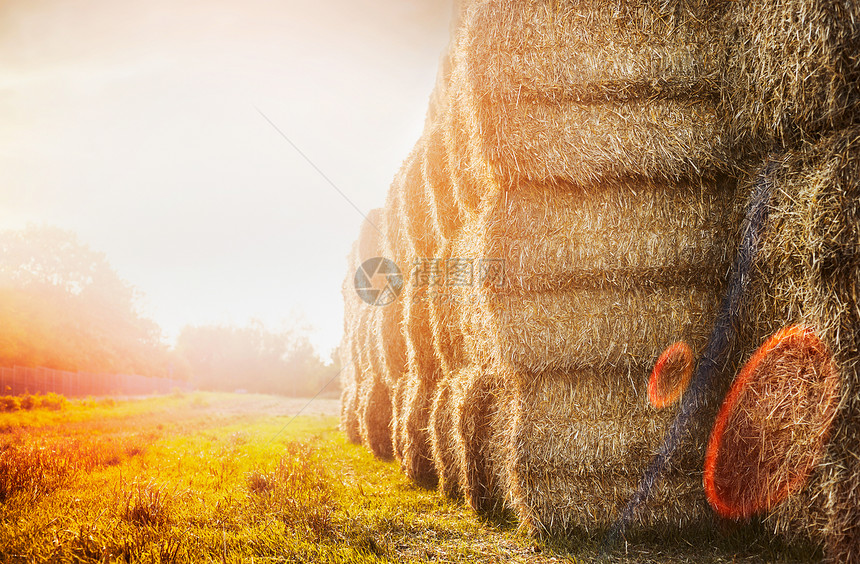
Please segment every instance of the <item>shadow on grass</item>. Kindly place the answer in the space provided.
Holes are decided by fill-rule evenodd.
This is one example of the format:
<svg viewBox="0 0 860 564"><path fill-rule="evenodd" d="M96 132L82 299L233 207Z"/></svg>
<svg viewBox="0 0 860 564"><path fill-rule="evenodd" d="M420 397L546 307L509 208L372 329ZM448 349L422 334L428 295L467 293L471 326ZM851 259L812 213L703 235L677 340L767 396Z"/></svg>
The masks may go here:
<svg viewBox="0 0 860 564"><path fill-rule="evenodd" d="M573 530L562 536L546 536L536 539L536 548L542 552L580 560L604 562L722 562L739 560L751 562L819 562L823 556L820 548L808 542L796 541L790 542L783 537L776 535L761 520L753 520L747 523L737 523L728 521L691 523L685 526L658 529L636 530L606 543L606 530L595 531L589 534L582 530Z"/></svg>

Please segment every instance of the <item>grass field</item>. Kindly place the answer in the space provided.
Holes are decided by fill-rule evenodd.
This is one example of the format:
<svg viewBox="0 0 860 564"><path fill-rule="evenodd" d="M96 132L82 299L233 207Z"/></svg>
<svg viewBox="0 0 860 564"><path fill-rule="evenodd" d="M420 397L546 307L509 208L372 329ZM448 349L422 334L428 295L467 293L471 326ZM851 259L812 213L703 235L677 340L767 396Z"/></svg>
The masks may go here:
<svg viewBox="0 0 860 564"><path fill-rule="evenodd" d="M670 539L640 539L604 554L597 539L538 540L522 535L511 521L483 521L463 505L412 485L394 463L375 460L365 449L348 443L337 429L335 400L315 400L300 417L293 417L307 402L266 396L196 393L136 400L71 401L61 410L37 409L0 414L0 561L7 562L498 562L787 562L815 560L818 555L809 549L782 546L766 536L744 533L684 532Z"/></svg>

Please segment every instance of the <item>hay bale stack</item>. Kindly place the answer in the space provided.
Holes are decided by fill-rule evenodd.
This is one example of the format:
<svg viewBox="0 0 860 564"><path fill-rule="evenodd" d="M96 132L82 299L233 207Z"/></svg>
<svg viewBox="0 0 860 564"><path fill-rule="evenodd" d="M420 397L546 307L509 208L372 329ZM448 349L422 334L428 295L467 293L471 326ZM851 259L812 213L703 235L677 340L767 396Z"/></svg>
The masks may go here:
<svg viewBox="0 0 860 564"><path fill-rule="evenodd" d="M345 327L344 350L349 351L349 357L345 363L347 378L342 399L342 424L350 440L358 438L379 457L391 457L391 404L390 391L384 379L379 352L381 337L376 329L381 308L366 303L358 296L354 284L355 273L365 261L381 255L381 242L383 211L375 208L367 216L361 227L359 237L350 256L350 267L343 285L343 292L345 303Z"/></svg>
<svg viewBox="0 0 860 564"><path fill-rule="evenodd" d="M772 510L768 518L775 528L791 536L802 534L824 542L828 562L860 562L860 436L860 370L858 354L860 347L860 311L857 300L857 289L860 284L860 189L860 128L850 128L832 134L787 156L773 168L774 194L770 214L770 225L761 246L758 277L743 308L750 313L742 332L744 351L747 358L769 337L784 327L799 324L812 328L832 356L840 382L838 390L838 408L829 431L829 440L804 489ZM801 433L804 425L798 422Z"/></svg>
<svg viewBox="0 0 860 564"><path fill-rule="evenodd" d="M841 382L830 436L804 487L767 511L776 529L821 539L832 562L860 560L860 378L856 355L860 315L855 293L860 277L857 130L847 127L857 122L860 10L853 3L816 0L697 0L581 2L474 0L465 3L441 70L422 138L392 184L386 205L384 254L409 271L405 295L376 318L355 321L378 329L369 336L355 328L353 349L376 345L386 362L374 364L370 355L355 368L355 397L370 397L374 373L392 398L394 451L411 477L429 485L438 472L441 491L463 495L475 510L492 513L511 506L529 530L541 533L596 532L612 523L635 490L679 408L655 409L647 401L648 377L666 347L684 341L699 359L710 335L740 238L744 206L751 190L737 178L773 146L793 151L777 168L771 218L754 279L744 297L738 337L715 386L715 396L725 391L740 364L778 329L795 324L814 327L831 354ZM633 518L638 526L665 527L712 519L700 480L713 407L709 403L647 502ZM471 261L472 284L446 287L446 300L432 300L414 277L429 272L423 259ZM674 381L666 380L665 402L674 397Z"/></svg>
<svg viewBox="0 0 860 564"><path fill-rule="evenodd" d="M436 266L443 276L442 283L438 288L437 295L430 299L430 320L435 352L441 364L441 369L444 375L450 374L457 363L458 350L460 340L452 324L457 313L452 301L450 281L444 279L452 252L453 244L462 229L463 219L454 199L451 169L448 164L444 132L441 127L435 126L425 132L426 150L424 155L423 172L427 186L426 200L429 207L433 229L437 237L433 258L437 261Z"/></svg>
<svg viewBox="0 0 860 564"><path fill-rule="evenodd" d="M513 3L500 0L484 0L471 4L460 49L464 61L454 76L466 76L466 83L457 96L477 126L469 129L470 145L478 148L500 180L526 179L545 183L570 182L582 186L614 177L642 176L672 180L729 168L728 138L719 115L719 75L724 60L721 20L727 3L719 0L553 2L540 0Z"/></svg>
<svg viewBox="0 0 860 564"><path fill-rule="evenodd" d="M461 496L460 485L462 472L455 434L457 420L455 416L454 391L458 371L465 366L462 333L460 329L460 305L457 300L461 293L455 279L448 279L448 275L463 222L462 214L454 196L453 174L448 162L448 155L444 128L435 126L425 133L426 149L424 164L424 174L428 188L427 197L435 232L440 236L434 257L438 269L444 273L443 285L436 290L429 300L429 321L435 355L438 360L440 373L429 417L429 437L440 491L452 498Z"/></svg>
<svg viewBox="0 0 860 564"><path fill-rule="evenodd" d="M437 384L441 377L441 362L436 353L430 319L431 302L441 287L444 273L437 258L441 236L436 229L430 201L433 185L426 166L427 148L423 137L405 166L402 201L406 228L404 232L408 254L404 263L411 266L410 281L404 293L404 325L406 336L407 368L407 382L404 394L404 416L407 440L404 446L403 461L407 474L420 484L431 486L436 484L437 476L433 460L430 433L430 417Z"/></svg>
<svg viewBox="0 0 860 564"><path fill-rule="evenodd" d="M728 17L727 41L730 59L726 65L723 95L727 105L726 115L733 118L733 126L744 148L769 150L775 145L791 146L803 140L814 141L834 130L858 123L857 107L860 102L860 5L852 1L808 0L754 0L750 2L734 2Z"/></svg>
<svg viewBox="0 0 860 564"><path fill-rule="evenodd" d="M409 270L409 280L402 298L403 329L405 337L406 371L403 383L398 385L398 401L397 430L400 437L402 463L408 475L421 484L432 485L438 480L433 454L430 416L433 409L436 387L442 376L443 350L447 350L445 334L433 331L432 319L440 316L440 291L444 282L444 264L440 259L440 252L446 238L456 231L459 222L452 204L450 175L445 157L444 137L438 123L447 113L451 63L450 52L443 57L436 86L432 95L424 135L405 162L391 191L399 192L389 198L398 202L400 219L398 263Z"/></svg>
<svg viewBox="0 0 860 564"><path fill-rule="evenodd" d="M358 262L358 242L353 245L347 263L347 274L342 285L342 296L345 304L344 313L344 333L339 350L342 370L340 377L341 389L341 403L340 428L346 435L349 441L358 444L362 443L358 423L357 395L358 383L358 350L355 332L359 296L356 294L353 283L354 267Z"/></svg>
<svg viewBox="0 0 860 564"><path fill-rule="evenodd" d="M374 342L373 320L377 306L368 305L359 316L358 342L360 350L359 367L362 371L362 376L358 383L358 413L359 433L363 442L377 457L385 459L392 457L391 425L392 421L392 403L390 390L383 381L376 352L377 348Z"/></svg>
<svg viewBox="0 0 860 564"><path fill-rule="evenodd" d="M593 531L610 524L630 497L677 410L656 411L646 401L648 376L663 349L678 341L687 341L698 358L711 331L738 236L743 200L730 178L709 181L665 183L644 179L618 180L587 188L525 185L486 206L469 245L481 249L480 255L504 260L506 282L501 287L488 282L475 288L481 299L464 310L464 326L472 328L473 351L485 382L473 387L492 386L492 379L509 383L500 402L514 405L515 419L506 427L509 434L502 484L510 483L509 498L523 523L536 532L565 533L578 528ZM707 428L701 427L691 451L680 457L651 504L637 520L640 525L670 524L709 517L699 477ZM476 459L467 452L464 468L477 466Z"/></svg>
<svg viewBox="0 0 860 564"><path fill-rule="evenodd" d="M449 143L460 160L453 164L456 187L480 198L466 206L463 247L478 259L503 261L504 278L494 279L478 265L475 290L479 299L464 307L462 322L468 356L480 370L462 389L473 420L461 424L465 493L483 504L481 486L513 505L523 522L534 531L561 533L578 528L593 531L610 524L635 488L675 411L656 412L645 400L648 375L662 350L681 339L700 355L709 334L738 239L744 200L731 176L728 139L718 115L722 2L474 2L468 10L452 75L452 102L461 132L449 134ZM708 511L695 471L700 470L706 429L698 446L682 457L656 500L638 521L666 524L707 517ZM515 418L499 426L507 439L495 441L490 421L501 405L514 407ZM485 444L503 450L504 470L479 471L488 459ZM599 404L590 409L572 409L570 401L586 402ZM610 446L598 444L611 431ZM485 408L480 399L493 397Z"/></svg>
<svg viewBox="0 0 860 564"><path fill-rule="evenodd" d="M499 515L508 507L507 496L510 487L505 464L509 438L508 420L510 416L511 394L503 375L474 364L459 371L453 380L454 433L457 457L457 467L460 473L460 488L466 501L473 510L486 515Z"/></svg>
<svg viewBox="0 0 860 564"><path fill-rule="evenodd" d="M379 322L384 354L384 376L387 384L392 393L392 439L394 456L399 460L403 460L403 446L405 442L404 412L404 392L407 363L406 350L406 342L403 330L404 301L402 293L400 298L382 308ZM402 192L399 187L403 181L401 171L394 180L387 195L384 215L383 256L392 260L402 269L404 264L402 260L406 255L403 232ZM404 273L404 282L408 284L408 273Z"/></svg>
<svg viewBox="0 0 860 564"><path fill-rule="evenodd" d="M341 363L343 370L341 377L342 392L341 403L341 426L350 441L357 443L362 441L359 429L359 407L360 385L366 378L367 373L361 362L363 321L362 316L367 306L356 292L355 283L355 274L365 260L378 255L379 236L377 229L383 216L381 209L373 209L367 215L360 228L359 236L353 245L347 260L347 274L342 284L342 295L344 302L344 335L340 349L342 354Z"/></svg>

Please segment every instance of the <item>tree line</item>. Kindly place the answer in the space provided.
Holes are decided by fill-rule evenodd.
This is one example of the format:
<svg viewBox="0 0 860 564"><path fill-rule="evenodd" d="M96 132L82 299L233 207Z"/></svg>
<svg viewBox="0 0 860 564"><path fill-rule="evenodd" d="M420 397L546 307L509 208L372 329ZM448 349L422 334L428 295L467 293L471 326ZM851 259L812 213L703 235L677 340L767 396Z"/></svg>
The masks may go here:
<svg viewBox="0 0 860 564"><path fill-rule="evenodd" d="M227 390L245 389L249 391L298 395L315 394L336 375L337 367L320 360L305 334L299 330L273 332L257 321L245 327L218 326L184 327L174 347L165 342L161 327L141 313L141 293L116 273L104 254L93 250L79 240L74 233L54 227L31 225L24 229L0 231L0 366L42 367L77 372L128 374L189 380L200 389Z"/></svg>

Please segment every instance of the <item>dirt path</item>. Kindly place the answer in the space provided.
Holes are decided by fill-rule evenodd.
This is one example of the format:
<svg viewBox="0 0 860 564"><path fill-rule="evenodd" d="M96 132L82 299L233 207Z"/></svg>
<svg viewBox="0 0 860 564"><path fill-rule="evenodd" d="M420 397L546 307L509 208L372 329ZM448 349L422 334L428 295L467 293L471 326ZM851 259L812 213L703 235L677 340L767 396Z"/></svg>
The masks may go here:
<svg viewBox="0 0 860 564"><path fill-rule="evenodd" d="M272 416L292 416L300 414L304 416L338 416L340 412L340 403L339 399L317 398L296 398L251 394L234 394L231 399L216 402L212 404L211 408L214 413L225 416L250 414Z"/></svg>

